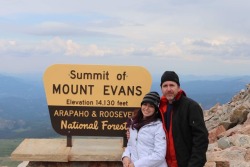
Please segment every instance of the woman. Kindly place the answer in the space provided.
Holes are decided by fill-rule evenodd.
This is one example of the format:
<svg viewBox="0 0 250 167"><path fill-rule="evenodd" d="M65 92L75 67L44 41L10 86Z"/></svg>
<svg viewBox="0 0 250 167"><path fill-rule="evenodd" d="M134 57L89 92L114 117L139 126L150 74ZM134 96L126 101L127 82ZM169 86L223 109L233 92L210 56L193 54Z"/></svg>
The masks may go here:
<svg viewBox="0 0 250 167"><path fill-rule="evenodd" d="M167 167L165 158L166 152L166 138L162 123L160 119L160 115L158 105L159 107L160 98L158 92L150 92L146 94L141 103L141 107L137 113L128 121L130 136L125 150L123 153L122 158L123 166L126 167Z"/></svg>

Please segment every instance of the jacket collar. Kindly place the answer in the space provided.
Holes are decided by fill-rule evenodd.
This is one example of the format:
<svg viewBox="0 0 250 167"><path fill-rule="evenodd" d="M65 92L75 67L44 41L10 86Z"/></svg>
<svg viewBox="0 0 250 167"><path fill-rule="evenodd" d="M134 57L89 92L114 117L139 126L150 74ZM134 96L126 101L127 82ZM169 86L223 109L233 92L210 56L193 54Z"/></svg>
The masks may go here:
<svg viewBox="0 0 250 167"><path fill-rule="evenodd" d="M186 94L181 88L175 97L174 102L173 100L173 104L174 104L179 101L182 96L186 96ZM161 102L169 104L168 103L168 101L165 96L162 96L161 98Z"/></svg>

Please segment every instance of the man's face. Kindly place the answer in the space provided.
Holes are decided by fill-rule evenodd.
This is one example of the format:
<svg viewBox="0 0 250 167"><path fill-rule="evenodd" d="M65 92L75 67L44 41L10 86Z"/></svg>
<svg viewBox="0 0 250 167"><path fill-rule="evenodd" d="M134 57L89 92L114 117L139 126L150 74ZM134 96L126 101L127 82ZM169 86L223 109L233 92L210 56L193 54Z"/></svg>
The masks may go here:
<svg viewBox="0 0 250 167"><path fill-rule="evenodd" d="M175 99L175 95L176 96L180 89L179 85L175 82L171 81L164 81L166 82L162 83L161 89L163 96L165 96L167 100L171 103Z"/></svg>

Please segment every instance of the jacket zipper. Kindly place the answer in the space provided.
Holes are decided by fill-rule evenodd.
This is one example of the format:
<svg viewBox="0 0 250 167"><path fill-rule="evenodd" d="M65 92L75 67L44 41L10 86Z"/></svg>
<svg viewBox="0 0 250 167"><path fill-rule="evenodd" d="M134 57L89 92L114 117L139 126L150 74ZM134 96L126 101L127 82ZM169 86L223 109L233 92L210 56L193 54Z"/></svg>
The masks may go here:
<svg viewBox="0 0 250 167"><path fill-rule="evenodd" d="M139 159L139 158L138 149L137 151L138 145L137 147L138 143L138 136L139 130L137 131L136 140L136 151L138 159Z"/></svg>

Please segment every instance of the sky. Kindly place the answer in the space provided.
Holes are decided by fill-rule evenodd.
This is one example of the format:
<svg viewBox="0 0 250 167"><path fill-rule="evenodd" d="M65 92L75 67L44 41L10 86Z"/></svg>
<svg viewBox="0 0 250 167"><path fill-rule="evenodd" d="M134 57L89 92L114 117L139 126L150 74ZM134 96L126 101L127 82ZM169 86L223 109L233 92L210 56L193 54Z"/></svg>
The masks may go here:
<svg viewBox="0 0 250 167"><path fill-rule="evenodd" d="M44 73L47 68L54 64L77 64L143 66L152 74L161 74L167 70L172 70L182 75L199 75L203 76L218 75L249 75L250 69L250 20L249 16L250 6L250 0L122 0L70 0L0 0L0 74L27 74Z"/></svg>

